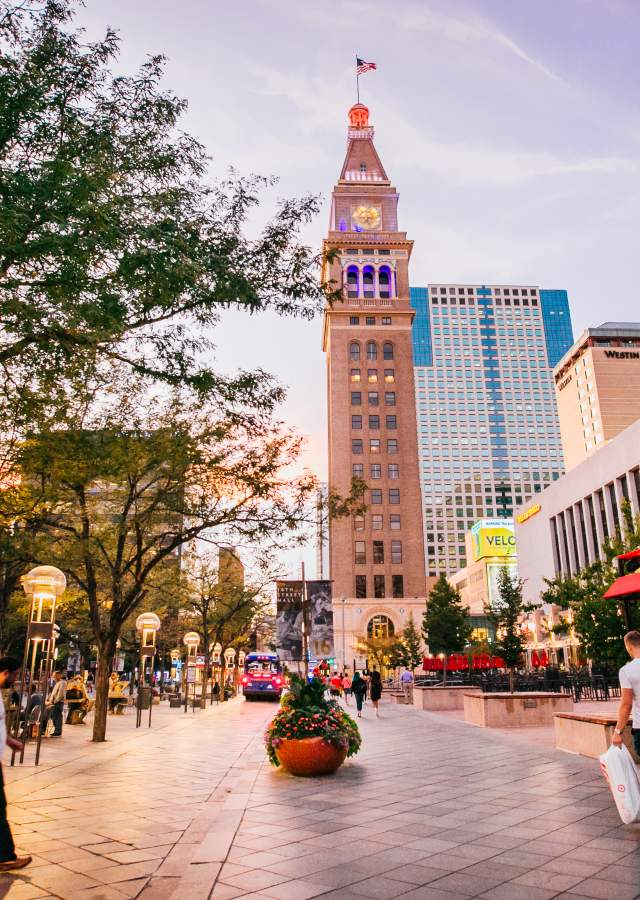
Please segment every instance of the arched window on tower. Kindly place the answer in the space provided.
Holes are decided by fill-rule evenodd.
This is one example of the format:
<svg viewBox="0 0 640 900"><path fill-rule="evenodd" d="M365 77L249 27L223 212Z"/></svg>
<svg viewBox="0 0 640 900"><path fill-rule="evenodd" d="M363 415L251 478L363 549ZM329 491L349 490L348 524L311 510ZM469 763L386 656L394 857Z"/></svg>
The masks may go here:
<svg viewBox="0 0 640 900"><path fill-rule="evenodd" d="M379 294L380 298L387 299L391 297L391 290L392 282L390 270L388 266L382 266L378 272Z"/></svg>
<svg viewBox="0 0 640 900"><path fill-rule="evenodd" d="M360 360L360 346L357 342L351 342L350 347L349 353L351 362L355 362Z"/></svg>
<svg viewBox="0 0 640 900"><path fill-rule="evenodd" d="M359 276L359 271L357 267L352 265L347 268L347 290L349 298L358 298Z"/></svg>
<svg viewBox="0 0 640 900"><path fill-rule="evenodd" d="M394 360L394 350L392 342L385 342L383 345L383 360Z"/></svg>
<svg viewBox="0 0 640 900"><path fill-rule="evenodd" d="M367 344L367 359L372 361L377 359L377 346L375 342L369 341Z"/></svg>
<svg viewBox="0 0 640 900"><path fill-rule="evenodd" d="M386 639L394 636L395 631L393 623L390 618L384 615L375 615L369 622L367 626L367 634L370 639Z"/></svg>
<svg viewBox="0 0 640 900"><path fill-rule="evenodd" d="M374 298L375 294L374 291L375 287L374 276L374 270L372 266L365 266L363 270L363 280L364 298Z"/></svg>

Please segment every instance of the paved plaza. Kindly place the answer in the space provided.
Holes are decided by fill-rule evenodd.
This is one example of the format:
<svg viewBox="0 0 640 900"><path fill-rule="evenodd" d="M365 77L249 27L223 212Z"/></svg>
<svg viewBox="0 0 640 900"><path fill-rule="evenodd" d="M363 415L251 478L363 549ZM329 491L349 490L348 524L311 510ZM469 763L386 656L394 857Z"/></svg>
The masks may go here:
<svg viewBox="0 0 640 900"><path fill-rule="evenodd" d="M106 745L90 745L86 728L67 728L62 742L45 744L42 767L6 768L11 815L20 849L35 855L32 867L13 876L0 876L0 898L141 898L145 900L255 897L296 900L319 896L344 900L403 897L409 900L451 900L476 896L492 900L532 900L596 898L622 900L640 897L640 826L622 826L595 761L554 751L533 730L530 737L481 730L450 717L384 704L380 721L365 710L362 751L332 778L296 779L266 765L261 734L275 707L238 701L191 714L163 709L155 713L153 727L135 732L132 717L110 723L112 740Z"/></svg>

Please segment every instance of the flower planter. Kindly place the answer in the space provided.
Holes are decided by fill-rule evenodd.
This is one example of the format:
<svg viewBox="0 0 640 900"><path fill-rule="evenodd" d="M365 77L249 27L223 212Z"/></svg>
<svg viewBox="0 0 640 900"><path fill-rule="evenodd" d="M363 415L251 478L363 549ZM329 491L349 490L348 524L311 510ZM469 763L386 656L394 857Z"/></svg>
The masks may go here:
<svg viewBox="0 0 640 900"><path fill-rule="evenodd" d="M342 747L328 742L321 737L312 737L310 738L284 740L277 748L276 752L279 763L288 772L297 776L311 776L333 774L343 763L347 755L347 746Z"/></svg>

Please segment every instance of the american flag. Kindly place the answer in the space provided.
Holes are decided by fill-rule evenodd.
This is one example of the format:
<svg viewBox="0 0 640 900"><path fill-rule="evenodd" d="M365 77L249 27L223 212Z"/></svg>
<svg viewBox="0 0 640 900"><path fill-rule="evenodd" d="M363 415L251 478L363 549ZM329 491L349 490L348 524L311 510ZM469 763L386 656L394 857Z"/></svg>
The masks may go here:
<svg viewBox="0 0 640 900"><path fill-rule="evenodd" d="M357 57L356 60L357 65L356 68L356 73L358 76L367 72L371 70L376 70L377 66L376 63L364 61L363 59Z"/></svg>

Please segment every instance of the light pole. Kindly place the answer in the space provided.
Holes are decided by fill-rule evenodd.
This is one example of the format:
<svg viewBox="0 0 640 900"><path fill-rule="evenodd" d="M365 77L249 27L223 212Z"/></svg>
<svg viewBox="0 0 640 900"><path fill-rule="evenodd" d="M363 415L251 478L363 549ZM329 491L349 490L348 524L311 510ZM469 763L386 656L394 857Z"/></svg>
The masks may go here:
<svg viewBox="0 0 640 900"><path fill-rule="evenodd" d="M221 661L222 646L218 641L215 645L211 645L210 650L212 654L212 669L218 668L218 673L213 672L212 679L211 706L213 703L214 692L213 687L214 687L213 678L215 678L218 683L218 690L217 701L219 704L221 697L221 691L223 689L220 683Z"/></svg>
<svg viewBox="0 0 640 900"><path fill-rule="evenodd" d="M197 650L200 640L198 633L194 632L188 632L184 635L183 642L187 649L187 658L185 672L185 714L187 711L188 703L189 685L193 683L193 710L195 710L196 684L197 664Z"/></svg>
<svg viewBox="0 0 640 900"><path fill-rule="evenodd" d="M48 688L54 656L56 633L55 616L57 599L66 590L66 578L62 571L54 566L37 566L21 579L26 595L32 597L21 674L20 696L13 731L16 738L20 727L20 715L24 693L27 668L30 674L29 684L33 686L38 665L39 669L37 679L40 684L43 697L42 710L44 706L44 696ZM41 745L42 727L38 727L35 764L38 765ZM16 751L12 751L11 765L14 765ZM24 745L20 755L20 764L24 758Z"/></svg>
<svg viewBox="0 0 640 900"><path fill-rule="evenodd" d="M226 669L233 669L234 662L236 651L234 648L229 648L224 652L226 667ZM223 692L225 688L223 685ZM223 695L224 698L224 692Z"/></svg>
<svg viewBox="0 0 640 900"><path fill-rule="evenodd" d="M342 605L342 652L343 670L346 669L346 654L345 631L345 613L346 597L341 597Z"/></svg>
<svg viewBox="0 0 640 900"><path fill-rule="evenodd" d="M141 633L140 660L138 684L136 728L140 727L145 693L145 678L146 660L150 659L149 683L150 683L148 695L149 703L149 728L151 724L153 698L153 664L156 648L156 635L161 625L159 617L155 613L148 612L140 614L136 620L136 630Z"/></svg>

